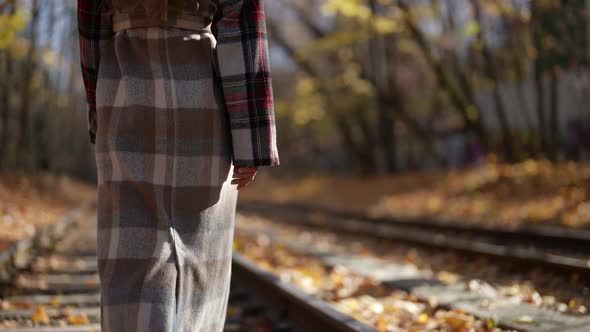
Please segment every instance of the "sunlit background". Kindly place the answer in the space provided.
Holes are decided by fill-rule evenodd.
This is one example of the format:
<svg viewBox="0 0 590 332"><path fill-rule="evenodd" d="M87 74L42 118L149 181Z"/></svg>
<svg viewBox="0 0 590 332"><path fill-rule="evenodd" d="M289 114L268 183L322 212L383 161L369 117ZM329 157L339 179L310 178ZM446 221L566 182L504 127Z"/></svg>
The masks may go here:
<svg viewBox="0 0 590 332"><path fill-rule="evenodd" d="M393 174L405 171L457 168L476 164L490 156L499 161L519 162L532 158L545 158L552 161L577 161L587 158L589 145L588 110L589 98L587 2L582 0L558 1L493 0L335 1L275 1L267 1L267 25L270 42L280 150L284 166L269 171L288 176L321 173L359 175ZM79 65L75 1L5 1L0 2L0 63L2 82L0 98L2 109L0 159L3 169L28 168L64 172L90 179L94 175L91 148L86 142L84 97Z"/></svg>
<svg viewBox="0 0 590 332"><path fill-rule="evenodd" d="M240 193L240 203L286 203L397 218L425 218L450 223L465 223L503 228L544 226L578 229L590 229L590 18L590 0L266 0L266 22L271 56L280 167L260 167L256 180ZM93 146L88 141L86 103L79 62L76 5L74 0L0 0L0 198L0 239L4 247L34 233L37 226L48 224L83 198L92 199L96 175ZM590 290L580 291L579 280L566 279L576 286L555 296L575 310L588 301ZM545 287L550 297L556 291ZM397 252L407 260L408 252Z"/></svg>

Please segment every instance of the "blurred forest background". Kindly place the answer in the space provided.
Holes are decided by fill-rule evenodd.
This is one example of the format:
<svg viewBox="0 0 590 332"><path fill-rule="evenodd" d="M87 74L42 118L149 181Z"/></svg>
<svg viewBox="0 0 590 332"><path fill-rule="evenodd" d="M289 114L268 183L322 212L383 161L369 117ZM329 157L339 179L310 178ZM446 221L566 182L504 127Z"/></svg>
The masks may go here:
<svg viewBox="0 0 590 332"><path fill-rule="evenodd" d="M573 272L590 260L580 241L590 234L590 0L265 0L267 30L271 56L280 167L261 167L254 181L239 194L236 240L233 248L260 266L322 299L339 302L345 313L359 312L385 330L490 331L516 323L523 329L557 329L559 314L588 315L590 292L584 273ZM5 258L15 244L58 222L67 211L96 199L96 169L93 145L88 141L86 97L80 69L76 0L0 0L0 252ZM438 227L388 229L360 218L336 218L310 208L321 207L340 212L356 212L397 220L485 226L479 234L439 233ZM531 231L546 236L576 229L576 241L568 248L544 247L550 237L522 242L510 238L499 241L482 231L488 228ZM416 297L413 292L392 291L381 285L431 285L431 277L451 285L461 309L448 315L434 307L456 305L448 288L441 289L444 297ZM447 240L454 249L472 243L475 252L492 251L491 259L445 250ZM327 267L313 252L344 261L350 254L352 264ZM18 278L35 285L60 284L56 278ZM0 309L27 311L20 301L16 304L0 300ZM497 309L485 322L465 314ZM553 274L544 259L553 265L565 261L570 269ZM272 212L268 217L244 214L248 206ZM381 284L367 281L376 275L381 282L395 275L404 279ZM308 221L298 226L281 222L290 216ZM434 250L413 243L411 237L423 242L431 237ZM47 316L44 309L34 309L32 320ZM330 225L339 223L351 236L336 231ZM507 260L499 255L505 250L519 258ZM90 210L85 222L95 223L97 216ZM275 210L282 204L296 206L296 210ZM416 328L394 327L419 321ZM359 269L374 270L375 274L359 274ZM410 242L397 238L406 231ZM389 263L402 265L392 273ZM510 317L507 325L495 317ZM50 312L57 310L52 296ZM562 321L578 322L573 315ZM540 315L529 305L541 307ZM300 227L309 223L322 228ZM382 289L391 294L381 298Z"/></svg>
<svg viewBox="0 0 590 332"><path fill-rule="evenodd" d="M402 171L456 168L491 159L512 163L534 158L554 161L587 160L590 152L590 49L589 0L270 0L266 2L267 25L271 50L281 167L269 171L283 174L320 173L361 175L392 174ZM93 147L88 142L84 93L79 64L75 0L0 0L0 167L5 170L43 170L94 179Z"/></svg>

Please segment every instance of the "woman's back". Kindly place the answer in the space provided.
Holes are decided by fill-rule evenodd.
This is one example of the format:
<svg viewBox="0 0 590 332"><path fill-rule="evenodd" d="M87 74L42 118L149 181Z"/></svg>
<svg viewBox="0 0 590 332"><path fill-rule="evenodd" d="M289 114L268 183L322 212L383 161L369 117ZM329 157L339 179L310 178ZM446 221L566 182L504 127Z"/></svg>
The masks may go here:
<svg viewBox="0 0 590 332"><path fill-rule="evenodd" d="M230 182L233 165L278 165L269 67L264 34L259 34L261 25L252 24L262 8L258 0L232 1L221 12L217 2L180 0L156 1L97 0L93 6L79 6L82 67L89 100L89 125L91 140L96 143L96 158L98 174L98 226L97 251L101 291L101 324L103 332L151 331L156 332L191 331L223 331L229 289L234 223L238 191Z"/></svg>

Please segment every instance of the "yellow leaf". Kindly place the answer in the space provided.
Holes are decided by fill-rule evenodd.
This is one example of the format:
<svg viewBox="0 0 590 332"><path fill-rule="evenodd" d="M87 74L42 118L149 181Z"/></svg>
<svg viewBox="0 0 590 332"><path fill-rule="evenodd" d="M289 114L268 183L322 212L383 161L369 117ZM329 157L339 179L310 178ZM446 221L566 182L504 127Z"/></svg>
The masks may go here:
<svg viewBox="0 0 590 332"><path fill-rule="evenodd" d="M82 312L83 313L76 314L78 315L69 313L66 317L68 321L71 325L82 325L89 324L89 320L86 314Z"/></svg>
<svg viewBox="0 0 590 332"><path fill-rule="evenodd" d="M421 313L417 318L416 322L420 324L425 324L428 320L429 317L428 314L424 313Z"/></svg>
<svg viewBox="0 0 590 332"><path fill-rule="evenodd" d="M60 304L60 300L58 296L52 296L50 299L49 304L52 306L58 306Z"/></svg>
<svg viewBox="0 0 590 332"><path fill-rule="evenodd" d="M524 315L514 319L515 324L516 323L523 324L534 324L534 318L530 316L526 315Z"/></svg>
<svg viewBox="0 0 590 332"><path fill-rule="evenodd" d="M479 115L479 114L477 111L477 110L474 105L469 105L467 109L467 116L469 119L474 121L478 119Z"/></svg>
<svg viewBox="0 0 590 332"><path fill-rule="evenodd" d="M463 331L468 329L474 324L475 320L472 316L470 316L460 313L449 313L444 318L446 323L453 328L457 330Z"/></svg>
<svg viewBox="0 0 590 332"><path fill-rule="evenodd" d="M49 50L45 50L42 55L42 57L43 61L46 66L50 66L54 64L55 64L57 57L55 53L53 51Z"/></svg>
<svg viewBox="0 0 590 332"><path fill-rule="evenodd" d="M480 32L481 28L478 22L474 21L471 21L466 24L465 24L463 28L463 32L466 36L471 37L472 37L476 35Z"/></svg>
<svg viewBox="0 0 590 332"><path fill-rule="evenodd" d="M49 324L50 320L45 308L45 306L41 305L40 305L35 306L35 307L31 317L31 319L34 323Z"/></svg>

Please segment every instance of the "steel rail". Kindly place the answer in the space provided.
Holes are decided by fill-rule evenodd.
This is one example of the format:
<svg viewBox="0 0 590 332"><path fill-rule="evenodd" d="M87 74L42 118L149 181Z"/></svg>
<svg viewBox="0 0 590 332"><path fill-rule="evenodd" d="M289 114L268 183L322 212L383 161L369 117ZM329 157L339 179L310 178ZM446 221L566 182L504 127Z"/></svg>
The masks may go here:
<svg viewBox="0 0 590 332"><path fill-rule="evenodd" d="M255 295L261 297L262 301L273 305L273 309L280 311L284 319L294 322L301 331L312 332L324 332L328 331L339 332L377 332L374 328L364 324L337 310L325 302L310 294L305 293L294 286L282 281L276 276L261 269L242 255L234 251L232 262L232 270L238 284L243 285Z"/></svg>
<svg viewBox="0 0 590 332"><path fill-rule="evenodd" d="M339 210L334 208L314 206L298 203L272 203L258 201L254 202L239 203L238 208L249 210L262 210L277 209L299 213L318 213L342 219L361 219L368 223L382 224L423 228L433 231L481 233L485 235L503 239L536 242L542 241L546 245L550 245L558 247L565 246L569 248L574 248L590 252L590 229L573 229L556 226L538 225L523 225L512 228L478 224L466 221L462 222L453 222L424 218L407 218L383 216L372 216L359 212Z"/></svg>
<svg viewBox="0 0 590 332"><path fill-rule="evenodd" d="M400 220L394 218L372 217L360 213L339 211L327 208L319 208L296 204L273 204L257 202L238 205L239 211L250 212L261 215L280 216L276 219L296 224L335 231L368 236L391 241L399 241L436 249L451 250L470 255L483 256L504 262L516 262L520 268L542 268L563 273L574 273L582 277L590 279L590 261L585 259L549 253L540 250L514 246L513 243L527 243L544 250L548 248L567 248L573 250L590 249L590 236L583 230L579 235L570 230L535 230L528 228L513 230L494 229L472 225L435 222ZM476 237L484 237L490 241L481 240ZM466 239L464 235L472 235Z"/></svg>

